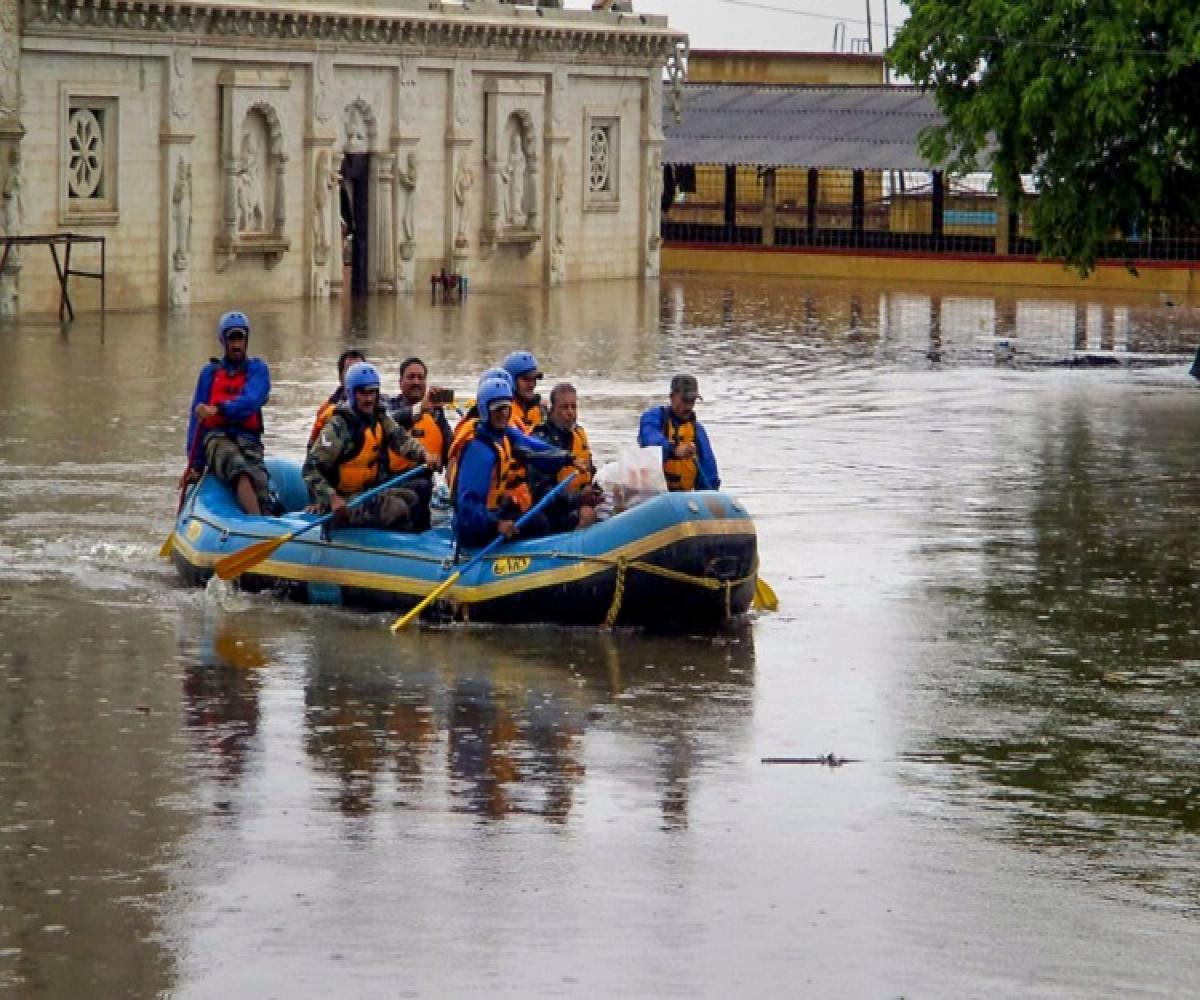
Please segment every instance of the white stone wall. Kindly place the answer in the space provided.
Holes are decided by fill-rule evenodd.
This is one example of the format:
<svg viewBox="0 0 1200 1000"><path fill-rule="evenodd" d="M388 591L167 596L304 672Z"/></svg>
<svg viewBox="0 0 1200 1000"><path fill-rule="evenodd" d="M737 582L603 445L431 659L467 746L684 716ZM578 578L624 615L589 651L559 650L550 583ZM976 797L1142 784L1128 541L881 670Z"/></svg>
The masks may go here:
<svg viewBox="0 0 1200 1000"><path fill-rule="evenodd" d="M444 269L468 274L475 290L649 274L646 174L657 128L646 109L660 107L656 81L673 35L661 19L629 26L612 14L559 13L564 23L549 33L550 15L531 24L521 8L483 4L495 30L463 10L433 14L421 3L411 17L392 11L358 22L353 38L331 46L288 38L282 26L234 20L260 17L235 8L168 8L162 23L119 13L114 18L68 0L27 8L20 64L25 233L79 232L107 236L108 305L119 309L207 302L237 303L340 292L337 189L328 190L329 217L317 211L318 169L345 153L347 107L363 110L378 181L371 187L371 283L382 291L429 293L430 276ZM238 231L231 243L228 200L240 122L223 123L223 82L238 89L239 100L268 104L277 120L284 162L283 231L264 233L261 244ZM117 212L101 224L64 218L64 87L118 100ZM487 108L525 128L528 221L514 211L497 221L500 188L496 132L488 133ZM618 122L619 199L610 210L588 208L588 115L598 112ZM20 311L57 309L58 289L48 249L28 248L20 275ZM181 160L191 165L189 250L179 253L180 209L173 206ZM411 152L418 158L412 241L403 234L406 196L398 179ZM464 238L458 238L455 181L463 163L473 175ZM72 297L81 309L97 304L98 284L73 278ZM325 31L322 13L314 6L310 31ZM403 31L406 45L385 44L380 40ZM321 260L319 233L327 232L329 253Z"/></svg>

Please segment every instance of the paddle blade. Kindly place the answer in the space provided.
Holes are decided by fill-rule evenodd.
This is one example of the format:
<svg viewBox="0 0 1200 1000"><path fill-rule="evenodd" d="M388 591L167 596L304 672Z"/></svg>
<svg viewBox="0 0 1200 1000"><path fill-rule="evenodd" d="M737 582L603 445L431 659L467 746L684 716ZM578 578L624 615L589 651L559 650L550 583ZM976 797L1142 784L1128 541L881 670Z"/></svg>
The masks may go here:
<svg viewBox="0 0 1200 1000"><path fill-rule="evenodd" d="M174 541L175 535L173 530L165 539L158 553L160 558L167 559L171 557L174 547Z"/></svg>
<svg viewBox="0 0 1200 1000"><path fill-rule="evenodd" d="M453 574L440 584L413 608L402 616L396 619L390 627L393 633L397 634L401 631L429 605L449 589L461 575L461 571Z"/></svg>
<svg viewBox="0 0 1200 1000"><path fill-rule="evenodd" d="M756 610L777 611L779 604L778 599L773 589L759 576L756 581L752 604Z"/></svg>
<svg viewBox="0 0 1200 1000"><path fill-rule="evenodd" d="M294 537L294 533L275 539L269 539L255 543L217 561L214 568L217 575L220 579L227 581L243 573L269 558L276 551Z"/></svg>

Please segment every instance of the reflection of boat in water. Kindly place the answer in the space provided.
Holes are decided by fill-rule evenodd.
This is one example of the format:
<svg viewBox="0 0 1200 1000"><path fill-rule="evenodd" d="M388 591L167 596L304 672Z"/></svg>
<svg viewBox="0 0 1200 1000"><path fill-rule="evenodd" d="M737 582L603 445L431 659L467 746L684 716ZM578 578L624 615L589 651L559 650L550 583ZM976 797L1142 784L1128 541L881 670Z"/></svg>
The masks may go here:
<svg viewBox="0 0 1200 1000"><path fill-rule="evenodd" d="M508 544L470 568L447 593L447 606L458 618L495 623L550 622L569 624L609 623L711 627L748 610L754 593L757 568L756 534L752 520L735 498L721 492L663 494L608 520L581 531ZM362 528L340 529L328 540L313 531L289 541L240 579L247 590L275 588L298 600L401 610L410 608L447 576L454 549L449 529L443 526L417 536ZM313 516L301 513L275 517L250 517L241 512L230 490L206 476L185 504L176 525L172 559L186 581L200 584L210 576L217 561L255 542L289 535L311 521ZM288 510L301 510L308 499L297 462L274 458L268 462L274 487Z"/></svg>
<svg viewBox="0 0 1200 1000"><path fill-rule="evenodd" d="M740 741L752 705L753 641L748 628L717 641L576 630L522 632L522 649L513 648L511 632L451 629L412 634L398 657L390 636L356 630L352 649L329 632L318 633L310 648L304 695L307 753L329 782L322 793L346 816L365 816L383 804L469 813L493 820L523 814L562 824L571 813L589 769L623 773L668 826L686 824L695 777L710 755L729 756L728 743Z"/></svg>

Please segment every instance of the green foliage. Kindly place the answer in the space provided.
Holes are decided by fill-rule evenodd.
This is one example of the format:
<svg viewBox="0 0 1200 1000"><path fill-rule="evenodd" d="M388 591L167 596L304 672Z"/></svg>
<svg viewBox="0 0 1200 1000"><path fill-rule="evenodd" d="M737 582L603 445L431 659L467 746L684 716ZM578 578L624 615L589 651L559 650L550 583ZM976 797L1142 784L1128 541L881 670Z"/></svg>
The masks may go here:
<svg viewBox="0 0 1200 1000"><path fill-rule="evenodd" d="M1039 193L1031 217L1045 255L1060 256L1082 273L1089 272L1106 240L1135 231L1144 237L1154 232L1165 216L1196 227L1200 198L1200 4L1195 0L906 0L911 14L889 52L896 70L933 92L948 123L925 130L921 148L930 159L953 172L991 166L1000 194L1013 200L1021 194L1021 174L1033 175Z"/></svg>

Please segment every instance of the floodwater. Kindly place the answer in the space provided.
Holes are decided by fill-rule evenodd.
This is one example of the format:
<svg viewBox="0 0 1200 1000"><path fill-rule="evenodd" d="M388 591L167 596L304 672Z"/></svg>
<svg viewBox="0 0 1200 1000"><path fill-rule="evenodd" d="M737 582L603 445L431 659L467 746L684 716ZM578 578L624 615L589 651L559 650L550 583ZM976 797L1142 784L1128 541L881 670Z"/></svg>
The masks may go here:
<svg viewBox="0 0 1200 1000"><path fill-rule="evenodd" d="M402 356L422 354L437 380L468 391L477 372L518 346L535 350L551 380L568 375L581 387L581 413L600 458L612 458L677 369L697 373L725 482L756 516L764 574L783 606L714 636L655 636L619 630L425 628L392 637L385 617L182 587L156 553L169 529L195 372L215 348L215 307L175 317L131 313L0 326L0 988L16 995L232 997L650 996L957 997L1196 996L1200 991L1200 535L1200 391L1186 369L1200 336L1197 303L907 289L828 283L672 277L541 292L473 295L464 306L381 300L347 316L337 305L251 304L252 347L274 370L268 448L297 455L343 346L363 343L392 377ZM846 764L763 763L832 754Z"/></svg>

